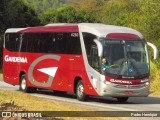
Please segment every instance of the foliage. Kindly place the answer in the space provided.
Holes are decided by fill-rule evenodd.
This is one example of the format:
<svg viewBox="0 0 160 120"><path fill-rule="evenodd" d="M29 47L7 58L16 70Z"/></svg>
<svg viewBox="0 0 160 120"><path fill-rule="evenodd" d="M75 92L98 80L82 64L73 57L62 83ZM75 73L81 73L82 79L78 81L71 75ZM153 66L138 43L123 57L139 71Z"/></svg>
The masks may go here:
<svg viewBox="0 0 160 120"><path fill-rule="evenodd" d="M104 2L103 0L83 0L81 1L72 1L71 4L75 9L82 9L88 12L97 16L98 18L99 12L101 12L103 9L104 8L100 6L103 6Z"/></svg>
<svg viewBox="0 0 160 120"><path fill-rule="evenodd" d="M151 93L158 95L160 95L160 61L159 63L160 59L160 58L157 60L151 61L151 65L150 63L151 67L150 66L151 70L151 87L150 85L151 89Z"/></svg>
<svg viewBox="0 0 160 120"><path fill-rule="evenodd" d="M39 24L39 20L37 16L33 10L25 4L24 4L23 0L1 0L0 9L0 18L1 16L0 22L0 26L2 31L0 32L4 32L5 29L13 27L22 27L38 25Z"/></svg>
<svg viewBox="0 0 160 120"><path fill-rule="evenodd" d="M64 5L65 4L69 4L70 2L70 0L24 0L27 4L27 5L32 7L39 16L40 14L46 12L47 11L51 12Z"/></svg>
<svg viewBox="0 0 160 120"><path fill-rule="evenodd" d="M86 10L79 9L77 10L70 6L63 6L61 7L56 10L52 12L46 12L42 14L41 14L40 18L42 23L44 24L51 23L73 23L88 22L98 22L95 17L91 14L85 11Z"/></svg>

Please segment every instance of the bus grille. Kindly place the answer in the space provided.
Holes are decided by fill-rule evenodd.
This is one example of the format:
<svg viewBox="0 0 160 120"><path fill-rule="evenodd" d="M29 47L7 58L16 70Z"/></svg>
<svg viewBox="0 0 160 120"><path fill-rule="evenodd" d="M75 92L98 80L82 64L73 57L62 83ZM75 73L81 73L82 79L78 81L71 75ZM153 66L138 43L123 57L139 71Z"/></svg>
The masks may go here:
<svg viewBox="0 0 160 120"><path fill-rule="evenodd" d="M118 88L127 89L125 88L130 89L138 89L146 86L144 85L146 84L141 84L139 85L114 85L114 87Z"/></svg>

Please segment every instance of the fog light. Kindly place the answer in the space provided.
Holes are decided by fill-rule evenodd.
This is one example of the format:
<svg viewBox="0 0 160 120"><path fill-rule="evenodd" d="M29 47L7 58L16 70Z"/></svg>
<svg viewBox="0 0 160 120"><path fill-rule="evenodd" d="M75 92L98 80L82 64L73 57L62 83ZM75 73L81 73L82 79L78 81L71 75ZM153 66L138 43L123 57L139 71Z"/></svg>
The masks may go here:
<svg viewBox="0 0 160 120"><path fill-rule="evenodd" d="M149 82L146 82L145 85L148 86L149 86Z"/></svg>

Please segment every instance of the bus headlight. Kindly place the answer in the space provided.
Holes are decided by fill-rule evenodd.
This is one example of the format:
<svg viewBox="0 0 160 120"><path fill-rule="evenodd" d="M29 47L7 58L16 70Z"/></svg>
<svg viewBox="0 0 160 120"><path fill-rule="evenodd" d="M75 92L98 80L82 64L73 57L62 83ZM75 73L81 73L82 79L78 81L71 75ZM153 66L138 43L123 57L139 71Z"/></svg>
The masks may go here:
<svg viewBox="0 0 160 120"><path fill-rule="evenodd" d="M106 86L107 85L110 85L112 83L108 81L105 81Z"/></svg>

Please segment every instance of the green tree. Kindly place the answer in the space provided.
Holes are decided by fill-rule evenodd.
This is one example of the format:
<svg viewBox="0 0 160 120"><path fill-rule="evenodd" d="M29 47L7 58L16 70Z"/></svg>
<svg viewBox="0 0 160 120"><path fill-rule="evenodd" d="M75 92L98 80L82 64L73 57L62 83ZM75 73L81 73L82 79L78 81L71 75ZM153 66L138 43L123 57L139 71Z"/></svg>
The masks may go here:
<svg viewBox="0 0 160 120"><path fill-rule="evenodd" d="M40 24L40 20L39 20L37 15L35 14L34 10L27 6L23 1L24 0L0 0L0 53L2 58L2 53L3 37L4 31L8 28L12 28L25 27L38 25Z"/></svg>
<svg viewBox="0 0 160 120"><path fill-rule="evenodd" d="M82 9L77 10L70 6L63 6L52 12L47 12L43 13L40 17L41 21L43 24L52 23L72 23L87 22L98 22L96 18L91 14L85 11L86 10L80 10Z"/></svg>
<svg viewBox="0 0 160 120"><path fill-rule="evenodd" d="M47 11L51 12L55 10L64 4L61 2L59 1L61 0L24 0L28 5L29 6L30 6L35 10L38 15L42 14L42 13ZM64 0L65 2L66 4L67 2L68 1Z"/></svg>
<svg viewBox="0 0 160 120"><path fill-rule="evenodd" d="M37 16L33 10L25 4L24 4L23 0L7 0L5 4L5 8L3 9L5 9L4 16L5 22L5 26L6 28L13 27L22 27L31 26L38 25L39 23L38 17Z"/></svg>
<svg viewBox="0 0 160 120"><path fill-rule="evenodd" d="M5 0L1 0L0 3L0 36L2 36L1 34L3 33L5 26L4 21L5 23L4 16L5 8L4 10L5 4ZM1 40L1 37L0 38Z"/></svg>
<svg viewBox="0 0 160 120"><path fill-rule="evenodd" d="M98 17L100 11L101 12L103 8L104 7L102 7L105 2L106 1L100 0L72 0L71 5L76 9L81 9L85 10L85 11L95 15Z"/></svg>

